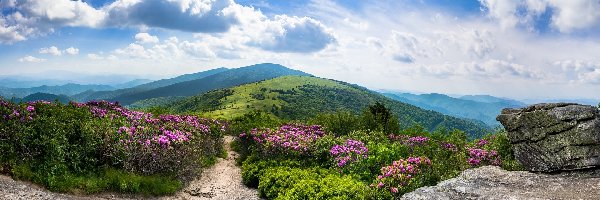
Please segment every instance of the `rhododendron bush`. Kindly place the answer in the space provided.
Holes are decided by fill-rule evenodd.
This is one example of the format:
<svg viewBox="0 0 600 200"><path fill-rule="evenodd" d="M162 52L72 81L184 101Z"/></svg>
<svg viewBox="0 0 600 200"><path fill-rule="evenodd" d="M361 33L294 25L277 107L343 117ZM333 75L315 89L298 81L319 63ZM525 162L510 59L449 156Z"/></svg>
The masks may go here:
<svg viewBox="0 0 600 200"><path fill-rule="evenodd" d="M174 178L185 181L195 177L203 165L208 163L222 153L222 135L228 127L227 123L216 120L200 118L196 116L172 115L164 115L154 116L153 114L129 110L115 103L103 101L93 101L85 103L74 103L64 104L42 101L17 104L0 100L0 167L0 171L43 184L54 190L61 190L68 178L74 175L97 174L110 168L141 175L154 175Z"/></svg>
<svg viewBox="0 0 600 200"><path fill-rule="evenodd" d="M306 198L340 198L353 194L365 194L367 199L388 199L397 198L420 187L437 184L439 182L456 176L465 169L486 165L504 166L505 162L514 163L513 155L499 153L507 150L506 136L501 134L488 136L484 139L469 141L464 133L459 131L431 133L416 129L407 129L397 133L387 133L357 130L342 136L336 134L322 131L327 129L318 125L288 124L274 129L258 128L239 135L240 143L251 153L243 163L242 170L244 181L248 186L257 187L263 196L269 198L289 198L291 193L302 194ZM338 187L332 186L328 189L324 189L326 183L321 179L327 176L361 185L350 190L328 193ZM327 193L316 192L315 186Z"/></svg>

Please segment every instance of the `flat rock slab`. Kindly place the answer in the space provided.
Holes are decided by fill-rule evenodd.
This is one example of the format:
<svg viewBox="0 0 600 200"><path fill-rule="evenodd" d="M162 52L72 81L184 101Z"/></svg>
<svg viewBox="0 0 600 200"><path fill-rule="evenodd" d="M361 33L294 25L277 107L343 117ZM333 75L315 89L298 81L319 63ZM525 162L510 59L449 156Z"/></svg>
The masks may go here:
<svg viewBox="0 0 600 200"><path fill-rule="evenodd" d="M410 193L405 194L401 199L434 200L467 199L544 199L600 199L600 178L596 176L577 174L578 173L566 174L559 174L553 175L527 172L525 171L507 171L495 166L485 166L480 168L470 169L465 171L458 177L441 182L435 186L420 188Z"/></svg>

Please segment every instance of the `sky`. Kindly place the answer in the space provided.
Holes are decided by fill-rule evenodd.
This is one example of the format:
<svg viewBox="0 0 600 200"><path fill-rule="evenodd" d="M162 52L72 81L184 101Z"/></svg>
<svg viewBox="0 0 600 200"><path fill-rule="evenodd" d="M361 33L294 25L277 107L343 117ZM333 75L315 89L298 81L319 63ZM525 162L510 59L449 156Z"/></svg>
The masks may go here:
<svg viewBox="0 0 600 200"><path fill-rule="evenodd" d="M519 99L536 98L600 98L600 0L356 0L291 0L287 1L249 0L24 0L0 0L0 77L13 77L77 79L78 75L98 75L119 77L123 82L138 78L159 79L221 67L235 68L258 63L277 63L321 77L350 82L370 88L424 93L467 94L486 94Z"/></svg>

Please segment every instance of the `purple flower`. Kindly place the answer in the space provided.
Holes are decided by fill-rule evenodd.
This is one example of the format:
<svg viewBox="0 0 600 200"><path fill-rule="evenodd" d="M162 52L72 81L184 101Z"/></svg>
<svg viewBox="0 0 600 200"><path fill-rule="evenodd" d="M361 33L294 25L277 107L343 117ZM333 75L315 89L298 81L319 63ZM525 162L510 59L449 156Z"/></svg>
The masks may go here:
<svg viewBox="0 0 600 200"><path fill-rule="evenodd" d="M35 110L34 106L29 105L29 107L28 105L26 109L29 113L30 112L36 111Z"/></svg>

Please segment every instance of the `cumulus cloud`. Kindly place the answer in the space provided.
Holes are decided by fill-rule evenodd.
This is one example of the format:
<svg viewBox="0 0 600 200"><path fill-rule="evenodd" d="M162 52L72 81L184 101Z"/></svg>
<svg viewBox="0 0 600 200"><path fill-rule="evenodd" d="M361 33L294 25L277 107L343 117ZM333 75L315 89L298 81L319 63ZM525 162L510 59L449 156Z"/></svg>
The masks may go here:
<svg viewBox="0 0 600 200"><path fill-rule="evenodd" d="M445 59L454 59L457 57L464 59L484 59L493 52L496 46L496 42L491 32L487 30L468 30L464 29L455 31L436 31L431 34L422 34L418 35L408 32L392 31L389 39L385 42L373 37L367 38L366 43L370 46L382 51L382 54L390 56L394 60L404 63L413 63L418 60Z"/></svg>
<svg viewBox="0 0 600 200"><path fill-rule="evenodd" d="M566 80L574 80L581 83L593 83L597 84L600 83L600 62L591 61L587 60L560 60L562 61L557 61L552 64L559 67L562 71L561 72Z"/></svg>
<svg viewBox="0 0 600 200"><path fill-rule="evenodd" d="M138 27L161 28L200 33L225 33L220 37L227 37L236 41L268 51L306 53L319 51L336 42L334 34L323 24L313 18L281 15L270 18L253 8L240 5L231 0L157 0L151 1L129 0L117 0L100 8L95 8L83 1L59 0L8 0L1 3L8 9L8 14L0 16L0 43L12 43L25 40L29 37L42 35L53 32L57 28L66 26L99 28L112 27ZM153 44L159 42L158 38L147 33L143 32L135 35L136 43L141 44ZM236 27L234 31L230 31L232 27Z"/></svg>
<svg viewBox="0 0 600 200"><path fill-rule="evenodd" d="M87 54L87 57L90 59L95 60L99 60L104 59L104 57L97 54L96 54L90 53L92 54Z"/></svg>
<svg viewBox="0 0 600 200"><path fill-rule="evenodd" d="M547 11L551 9L551 21L548 25L564 33L568 33L575 30L586 29L600 26L600 1L598 0L571 0L567 1L561 0L520 0L516 1L496 0L480 0L482 5L486 10L488 16L498 21L502 27L506 28L510 27L521 26L532 28L536 18L538 18Z"/></svg>
<svg viewBox="0 0 600 200"><path fill-rule="evenodd" d="M105 23L109 26L136 26L141 25L193 32L225 32L233 25L237 24L238 20L230 10L229 7L235 4L232 0L193 0L167 1L163 0L159 1L142 1L118 0L103 8L104 11L109 15Z"/></svg>
<svg viewBox="0 0 600 200"><path fill-rule="evenodd" d="M28 56L23 57L17 60L20 62L28 62L37 63L45 61L45 59L33 57L33 56L28 55Z"/></svg>
<svg viewBox="0 0 600 200"><path fill-rule="evenodd" d="M543 72L538 71L534 68L524 65L503 60L492 59L482 62L473 62L451 63L445 63L437 65L424 65L417 68L419 73L425 75L433 75L442 78L449 78L455 76L459 76L465 78L482 80L480 79L493 79L516 78L531 80L531 79L538 80L546 78Z"/></svg>
<svg viewBox="0 0 600 200"><path fill-rule="evenodd" d="M64 53L71 55L76 55L79 53L79 49L74 47L70 47L64 50L60 50L59 48L55 46L50 46L52 47L47 47L41 48L38 52L41 54L48 54L56 56L60 56Z"/></svg>
<svg viewBox="0 0 600 200"><path fill-rule="evenodd" d="M65 48L64 52L71 55L77 55L79 53L79 49L78 48L70 47L66 49Z"/></svg>
<svg viewBox="0 0 600 200"><path fill-rule="evenodd" d="M62 55L61 49L60 51L56 46L52 46L47 48L45 47L40 49L39 52L41 54L50 54L55 56L59 56Z"/></svg>
<svg viewBox="0 0 600 200"><path fill-rule="evenodd" d="M151 34L145 33L139 33L135 35L136 42L143 44L150 43L158 43L159 41L158 37L150 35Z"/></svg>
<svg viewBox="0 0 600 200"><path fill-rule="evenodd" d="M306 53L318 51L324 49L328 45L336 42L335 36L321 23L318 21L308 17L290 17L286 15L278 15L271 21L265 21L266 26L261 33L261 36L250 42L251 45L254 45L266 50L278 52L291 52Z"/></svg>
<svg viewBox="0 0 600 200"><path fill-rule="evenodd" d="M57 27L70 26L76 26L95 27L99 26L106 16L104 12L96 9L86 3L81 1L59 0L6 0L2 2L3 13L0 16L0 42L8 44L25 40L29 37L42 35L53 32Z"/></svg>

